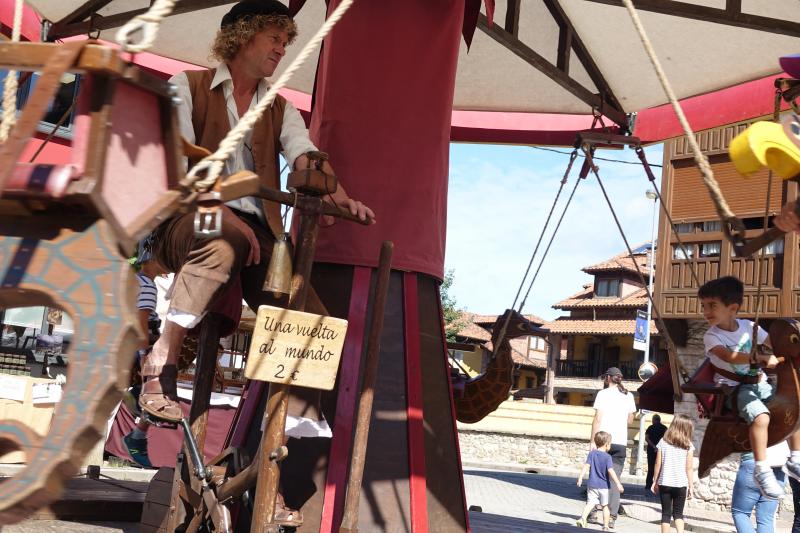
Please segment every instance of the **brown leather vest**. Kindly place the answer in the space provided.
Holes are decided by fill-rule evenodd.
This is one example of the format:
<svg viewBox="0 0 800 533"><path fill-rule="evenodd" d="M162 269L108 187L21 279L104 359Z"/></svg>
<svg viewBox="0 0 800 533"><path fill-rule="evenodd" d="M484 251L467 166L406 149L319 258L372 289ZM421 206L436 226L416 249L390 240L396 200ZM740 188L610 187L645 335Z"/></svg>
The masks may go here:
<svg viewBox="0 0 800 533"><path fill-rule="evenodd" d="M215 74L215 69L186 72L192 97L192 120L195 136L195 143L213 152L231 128L222 84L208 90ZM278 153L281 151L280 136L286 100L278 94L270 107L258 121L254 127L252 135L252 151L256 172L265 186L275 189L280 189ZM270 228L276 235L283 231L279 204L262 200L262 209ZM190 161L191 166L197 161Z"/></svg>

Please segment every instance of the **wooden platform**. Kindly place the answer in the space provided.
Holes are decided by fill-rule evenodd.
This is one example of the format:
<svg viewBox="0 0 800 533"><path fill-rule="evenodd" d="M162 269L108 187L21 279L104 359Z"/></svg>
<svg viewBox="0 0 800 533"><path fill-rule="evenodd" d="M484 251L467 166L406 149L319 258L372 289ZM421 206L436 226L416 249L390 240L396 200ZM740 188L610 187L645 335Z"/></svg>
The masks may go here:
<svg viewBox="0 0 800 533"><path fill-rule="evenodd" d="M85 478L74 478L69 481L61 499L31 516L32 520L50 520L54 519L76 521L104 521L139 522L148 486L148 482L124 481L105 479L91 479Z"/></svg>

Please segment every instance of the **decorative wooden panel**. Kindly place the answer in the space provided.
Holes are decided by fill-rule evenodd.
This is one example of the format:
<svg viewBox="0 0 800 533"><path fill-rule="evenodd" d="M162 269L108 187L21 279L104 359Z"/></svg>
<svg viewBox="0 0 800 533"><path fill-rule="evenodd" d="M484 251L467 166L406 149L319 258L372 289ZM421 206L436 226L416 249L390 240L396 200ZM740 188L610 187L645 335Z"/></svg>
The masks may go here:
<svg viewBox="0 0 800 533"><path fill-rule="evenodd" d="M695 136L703 152L717 152L726 151L732 139L747 128L752 122L733 124L714 129L697 132ZM683 136L672 140L669 144L672 158L679 158L693 155L687 139Z"/></svg>
<svg viewBox="0 0 800 533"><path fill-rule="evenodd" d="M763 215L767 192L768 172L765 168L749 178L742 177L736 170L725 154L710 157L711 166L725 198L733 212L741 218ZM673 189L671 205L672 216L677 221L685 219L715 219L717 214L709 194L704 184L700 173L692 159L673 161ZM781 180L774 178L770 204L771 211L777 212L782 205Z"/></svg>
<svg viewBox="0 0 800 533"><path fill-rule="evenodd" d="M694 281L691 270L693 265L700 283L701 284L705 283L710 280L719 277L720 263L719 259L713 260L703 260L697 261L692 265L690 261L680 260L673 260L670 266L670 274L669 285L670 289L695 289L699 288Z"/></svg>
<svg viewBox="0 0 800 533"><path fill-rule="evenodd" d="M782 256L766 256L761 258L760 275L762 287L771 288L779 286L782 278L782 265L783 261ZM756 263L753 258L731 258L730 275L734 276L741 280L747 286L756 287L758 283L756 276Z"/></svg>

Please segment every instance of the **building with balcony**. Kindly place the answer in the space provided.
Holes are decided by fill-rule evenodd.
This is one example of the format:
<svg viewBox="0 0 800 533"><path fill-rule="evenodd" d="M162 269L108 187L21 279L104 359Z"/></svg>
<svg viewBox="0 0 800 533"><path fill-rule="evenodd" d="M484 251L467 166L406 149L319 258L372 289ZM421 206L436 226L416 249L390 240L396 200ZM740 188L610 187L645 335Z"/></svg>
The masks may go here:
<svg viewBox="0 0 800 533"><path fill-rule="evenodd" d="M554 346L567 345L565 350L554 351L549 359L548 372L551 382L547 396L554 403L591 406L596 392L603 386L598 376L610 366L619 367L626 380L638 382L637 371L643 360L643 353L632 348L637 311L647 309L647 295L636 270L636 264L647 280L651 274L646 263L651 245L647 244L635 249L633 259L625 252L600 263L582 268L584 272L593 276L594 280L572 296L553 305L555 308L569 313L543 325L549 332L549 342ZM666 362L666 352L660 348L657 326L651 321L650 330L652 336L650 360L660 366Z"/></svg>

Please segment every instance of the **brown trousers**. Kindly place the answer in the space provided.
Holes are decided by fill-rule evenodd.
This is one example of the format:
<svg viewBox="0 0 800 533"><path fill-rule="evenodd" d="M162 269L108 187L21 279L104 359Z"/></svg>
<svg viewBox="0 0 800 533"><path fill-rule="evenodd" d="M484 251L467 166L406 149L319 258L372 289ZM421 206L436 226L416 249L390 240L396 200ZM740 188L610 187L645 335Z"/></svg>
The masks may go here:
<svg viewBox="0 0 800 533"><path fill-rule="evenodd" d="M262 225L256 216L223 209L221 237L211 238L196 237L194 233L194 213L190 212L167 220L156 231L153 254L155 259L175 275L169 308L199 316L205 313L222 296L238 275L241 279L243 297L250 308L256 311L260 305L286 306L286 298L275 298L271 292L262 290L275 240L270 230ZM289 415L321 419L319 405L319 391L293 387L289 409ZM245 236L228 221L230 216L237 216L252 228L260 245L260 263L248 266L244 264L249 254L250 245ZM309 288L306 306L308 312L326 315L328 314L313 288Z"/></svg>

